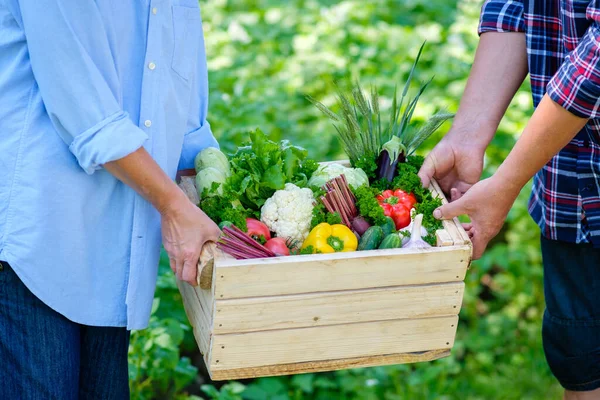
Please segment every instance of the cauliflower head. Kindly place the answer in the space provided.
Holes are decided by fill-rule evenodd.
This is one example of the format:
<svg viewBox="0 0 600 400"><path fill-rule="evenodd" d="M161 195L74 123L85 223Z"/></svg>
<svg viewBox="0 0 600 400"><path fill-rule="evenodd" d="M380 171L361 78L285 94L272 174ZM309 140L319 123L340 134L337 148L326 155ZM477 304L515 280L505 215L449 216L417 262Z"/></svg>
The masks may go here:
<svg viewBox="0 0 600 400"><path fill-rule="evenodd" d="M269 228L277 236L297 242L299 246L309 234L314 204L314 198L312 190L307 188L300 188L293 184L289 183L285 185L284 189L276 191L264 204L261 209L261 221L266 224Z"/></svg>

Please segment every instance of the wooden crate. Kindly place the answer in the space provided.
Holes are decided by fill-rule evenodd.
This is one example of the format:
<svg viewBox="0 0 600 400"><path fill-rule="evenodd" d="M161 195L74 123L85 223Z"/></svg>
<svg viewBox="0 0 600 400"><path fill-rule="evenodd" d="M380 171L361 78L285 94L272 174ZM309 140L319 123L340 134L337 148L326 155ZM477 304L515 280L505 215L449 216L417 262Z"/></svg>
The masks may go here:
<svg viewBox="0 0 600 400"><path fill-rule="evenodd" d="M437 231L438 247L417 250L400 249L294 256L249 260L236 260L210 246L205 246L199 267L199 287L178 282L187 315L212 380L227 380L334 370L359 367L428 361L448 356L453 347L464 290L464 278L471 259L471 242L458 220L444 221L444 229ZM197 201L193 179L183 177L180 185L192 200ZM432 191L446 201L437 183L432 182Z"/></svg>

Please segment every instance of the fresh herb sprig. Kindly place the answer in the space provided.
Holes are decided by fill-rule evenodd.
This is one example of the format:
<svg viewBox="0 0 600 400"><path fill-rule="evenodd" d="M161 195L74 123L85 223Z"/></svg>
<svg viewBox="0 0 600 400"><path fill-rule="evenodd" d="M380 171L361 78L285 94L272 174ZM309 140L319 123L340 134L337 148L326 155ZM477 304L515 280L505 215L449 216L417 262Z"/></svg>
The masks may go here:
<svg viewBox="0 0 600 400"><path fill-rule="evenodd" d="M412 118L420 98L433 79L433 78L421 84L415 96L411 98L408 94L415 72L425 44L423 42L412 66L399 98L396 86L388 119L382 116L377 88L372 88L367 96L358 81L349 92L337 89L337 104L339 109L337 113L312 97L307 97L320 111L331 119L338 134L352 166L363 169L371 181L386 178L390 183L397 174L396 166L409 156L447 120L453 117L453 114L442 112L433 115L421 126L413 125Z"/></svg>

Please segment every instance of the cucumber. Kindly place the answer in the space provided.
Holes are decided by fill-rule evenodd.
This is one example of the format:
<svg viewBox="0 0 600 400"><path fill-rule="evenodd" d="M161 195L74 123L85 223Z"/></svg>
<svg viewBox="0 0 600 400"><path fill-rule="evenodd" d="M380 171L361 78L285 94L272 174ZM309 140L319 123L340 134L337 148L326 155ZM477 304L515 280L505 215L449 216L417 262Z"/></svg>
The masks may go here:
<svg viewBox="0 0 600 400"><path fill-rule="evenodd" d="M402 241L397 233L391 233L385 237L379 247L379 249L391 249L400 248L402 245Z"/></svg>
<svg viewBox="0 0 600 400"><path fill-rule="evenodd" d="M372 226L364 233L359 242L358 246L358 250L370 250L377 249L381 243L384 237L383 229L379 226Z"/></svg>
<svg viewBox="0 0 600 400"><path fill-rule="evenodd" d="M380 225L383 230L385 236L387 236L396 231L395 226L395 224L392 218L386 215L385 219L385 223Z"/></svg>

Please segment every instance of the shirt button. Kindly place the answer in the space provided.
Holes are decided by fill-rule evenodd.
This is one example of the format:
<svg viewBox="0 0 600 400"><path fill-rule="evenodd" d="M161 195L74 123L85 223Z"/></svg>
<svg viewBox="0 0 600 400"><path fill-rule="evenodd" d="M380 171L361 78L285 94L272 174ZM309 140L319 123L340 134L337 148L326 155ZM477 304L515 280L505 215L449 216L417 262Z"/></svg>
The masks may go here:
<svg viewBox="0 0 600 400"><path fill-rule="evenodd" d="M157 14L157 8L155 7L153 8L152 9L152 14L155 15Z"/></svg>
<svg viewBox="0 0 600 400"><path fill-rule="evenodd" d="M150 70L154 70L156 68L156 64L152 62L151 61L148 65L148 67Z"/></svg>
<svg viewBox="0 0 600 400"><path fill-rule="evenodd" d="M144 123L144 125L148 128L150 128L152 125L152 121L150 120L146 120Z"/></svg>

